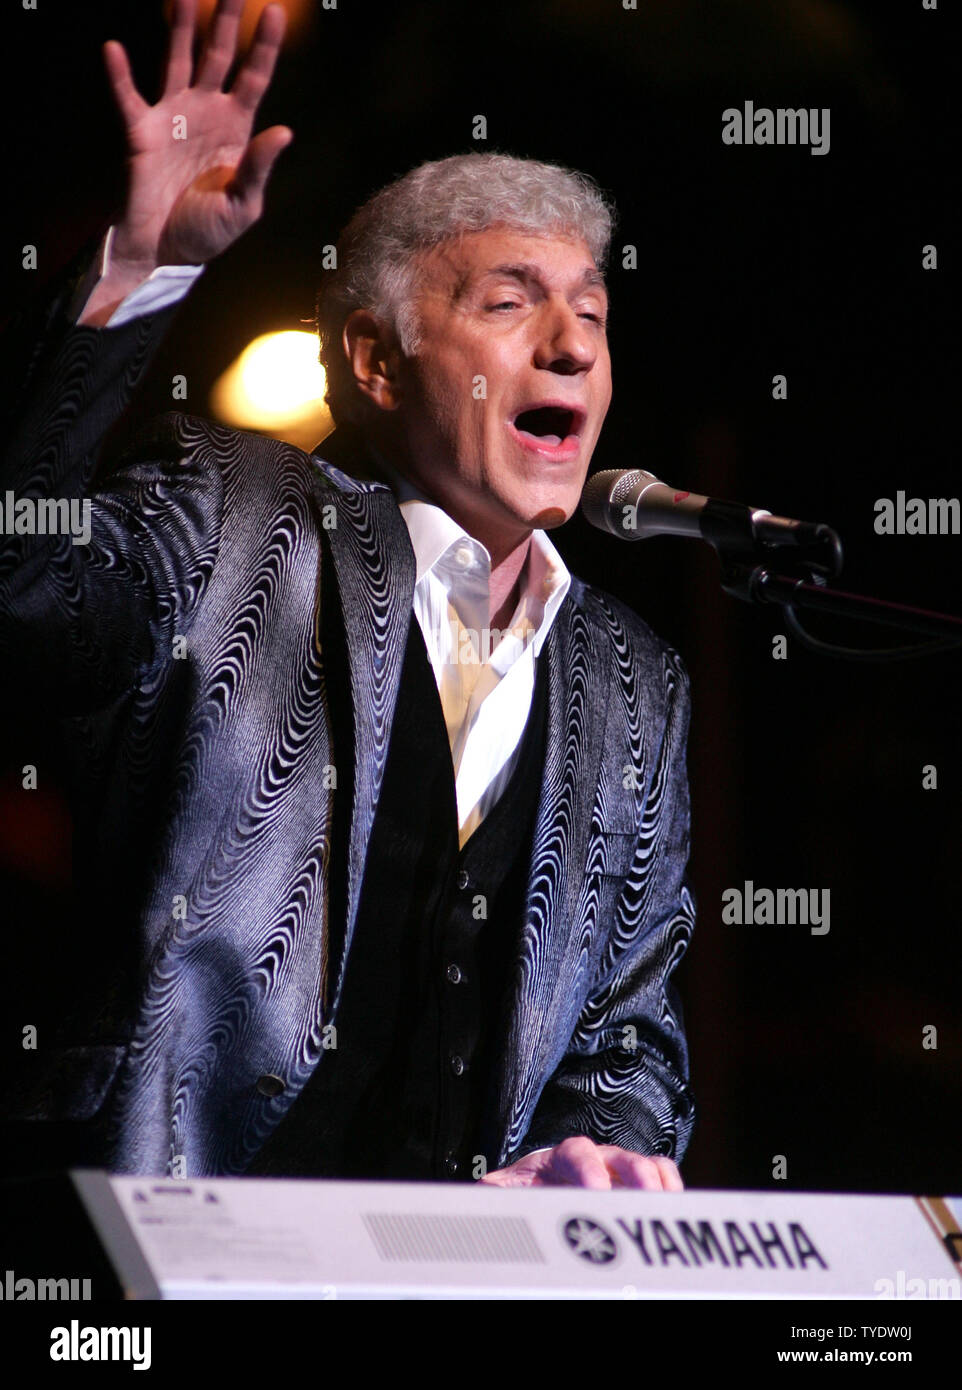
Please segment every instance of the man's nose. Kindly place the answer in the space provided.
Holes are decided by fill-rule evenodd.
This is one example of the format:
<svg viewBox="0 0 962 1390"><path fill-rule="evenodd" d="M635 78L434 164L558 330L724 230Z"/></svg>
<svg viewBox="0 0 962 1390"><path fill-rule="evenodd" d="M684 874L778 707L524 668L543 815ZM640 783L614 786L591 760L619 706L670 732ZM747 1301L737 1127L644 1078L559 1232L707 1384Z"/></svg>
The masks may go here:
<svg viewBox="0 0 962 1390"><path fill-rule="evenodd" d="M567 301L546 303L539 324L539 334L535 352L535 362L538 367L564 374L573 374L589 371L598 356L597 329L593 323L580 317Z"/></svg>

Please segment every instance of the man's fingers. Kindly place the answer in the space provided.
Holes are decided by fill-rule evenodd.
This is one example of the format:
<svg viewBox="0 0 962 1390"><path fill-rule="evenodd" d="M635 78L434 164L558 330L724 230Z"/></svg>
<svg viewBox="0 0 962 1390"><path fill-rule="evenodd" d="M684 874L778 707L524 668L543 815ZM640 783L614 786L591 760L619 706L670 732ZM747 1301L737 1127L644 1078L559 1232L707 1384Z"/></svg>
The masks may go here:
<svg viewBox="0 0 962 1390"><path fill-rule="evenodd" d="M245 202L258 200L262 195L272 168L279 155L293 141L293 132L286 126L273 126L259 134L250 141L231 181L231 194Z"/></svg>
<svg viewBox="0 0 962 1390"><path fill-rule="evenodd" d="M679 1191L685 1188L674 1161L662 1156L643 1156L616 1146L600 1146L600 1150L608 1167L620 1185L658 1191Z"/></svg>
<svg viewBox="0 0 962 1390"><path fill-rule="evenodd" d="M565 1140L551 1152L549 1163L541 1174L542 1180L546 1185L574 1185L596 1190L611 1189L611 1178L598 1146L586 1136L577 1136Z"/></svg>
<svg viewBox="0 0 962 1390"><path fill-rule="evenodd" d="M241 12L246 0L219 0L219 2L199 64L196 86L205 90L219 90L234 59Z"/></svg>
<svg viewBox="0 0 962 1390"><path fill-rule="evenodd" d="M167 67L163 95L167 96L181 91L190 86L193 63L192 51L195 25L195 12L196 0L175 0L169 43Z"/></svg>
<svg viewBox="0 0 962 1390"><path fill-rule="evenodd" d="M605 1163L614 1176L616 1185L658 1191L663 1189L662 1175L661 1171L652 1158L636 1154L614 1146L604 1146Z"/></svg>
<svg viewBox="0 0 962 1390"><path fill-rule="evenodd" d="M277 60L286 26L286 12L278 3L267 6L261 14L250 50L231 88L231 94L241 106L253 113L256 109L271 79Z"/></svg>
<svg viewBox="0 0 962 1390"><path fill-rule="evenodd" d="M147 104L136 90L126 52L118 41L110 40L103 45L103 57L108 77L117 105L124 120L129 126L135 123L148 108Z"/></svg>
<svg viewBox="0 0 962 1390"><path fill-rule="evenodd" d="M655 1156L652 1161L661 1168L663 1189L667 1191L684 1191L684 1183L677 1166L673 1161L664 1156Z"/></svg>
<svg viewBox="0 0 962 1390"><path fill-rule="evenodd" d="M503 1170L488 1175L482 1180L494 1185L575 1186L598 1190L626 1187L658 1191L683 1191L684 1185L675 1162L663 1155L642 1155L615 1145L597 1144L587 1136L571 1136L545 1153L532 1154ZM526 1168L530 1171L515 1178L512 1171Z"/></svg>

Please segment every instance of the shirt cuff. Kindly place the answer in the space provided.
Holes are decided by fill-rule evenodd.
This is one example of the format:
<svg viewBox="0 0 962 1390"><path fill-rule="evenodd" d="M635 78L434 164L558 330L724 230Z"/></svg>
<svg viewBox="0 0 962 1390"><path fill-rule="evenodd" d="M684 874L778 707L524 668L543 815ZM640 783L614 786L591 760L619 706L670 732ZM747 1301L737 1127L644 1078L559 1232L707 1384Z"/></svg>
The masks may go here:
<svg viewBox="0 0 962 1390"><path fill-rule="evenodd" d="M116 327L149 313L155 313L181 300L204 269L204 265L174 265L158 267L119 303L105 326ZM78 287L70 308L70 318L76 322L96 286L108 271L115 227L111 226L104 236L99 252L85 278Z"/></svg>

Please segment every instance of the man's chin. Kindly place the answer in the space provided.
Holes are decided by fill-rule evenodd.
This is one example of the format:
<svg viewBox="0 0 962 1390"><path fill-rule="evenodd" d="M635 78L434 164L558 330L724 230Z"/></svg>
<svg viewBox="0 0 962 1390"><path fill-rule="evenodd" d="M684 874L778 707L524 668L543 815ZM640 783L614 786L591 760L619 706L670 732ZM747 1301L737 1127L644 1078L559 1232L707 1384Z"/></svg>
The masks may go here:
<svg viewBox="0 0 962 1390"><path fill-rule="evenodd" d="M547 530L561 526L568 520L570 514L558 505L554 504L545 507L532 518L530 523L534 529Z"/></svg>
<svg viewBox="0 0 962 1390"><path fill-rule="evenodd" d="M503 525L510 530L516 527L523 531L548 530L560 527L572 516L580 501L580 490L574 491L569 485L562 488L517 489L499 494L498 501Z"/></svg>
<svg viewBox="0 0 962 1390"><path fill-rule="evenodd" d="M517 525L527 531L534 530L550 530L561 526L570 518L577 504L567 507L557 500L545 499L540 506L529 499L523 503L517 502L509 507L510 514Z"/></svg>

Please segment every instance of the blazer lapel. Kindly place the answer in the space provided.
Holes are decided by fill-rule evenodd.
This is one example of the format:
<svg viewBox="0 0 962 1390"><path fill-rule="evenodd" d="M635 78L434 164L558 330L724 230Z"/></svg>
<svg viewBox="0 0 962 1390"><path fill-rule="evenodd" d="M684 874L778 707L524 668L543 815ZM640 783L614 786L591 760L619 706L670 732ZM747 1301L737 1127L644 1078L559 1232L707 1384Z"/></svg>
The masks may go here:
<svg viewBox="0 0 962 1390"><path fill-rule="evenodd" d="M580 587L573 586L548 635L539 659L548 661L548 717L545 761L532 847L525 914L517 949L497 1083L496 1143L498 1167L521 1143L544 1084L564 1054L577 1014L586 957L577 913L592 836L593 790L597 785L607 719L611 655L581 606Z"/></svg>
<svg viewBox="0 0 962 1390"><path fill-rule="evenodd" d="M355 473L367 473L367 460L359 437L341 427L323 445L324 459L313 456L318 466L315 487L320 507L335 506L335 524L327 528L346 636L353 718L352 764L354 789L347 854L347 877L344 922L328 933L332 949L323 971L330 1014L337 1007L356 918L367 850L383 780L413 601L416 567L410 537L393 493L383 482L358 481L329 460L342 460ZM332 597L322 595L322 604Z"/></svg>

